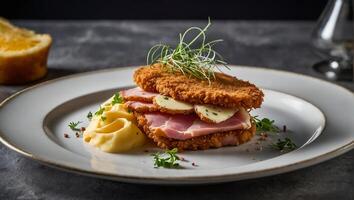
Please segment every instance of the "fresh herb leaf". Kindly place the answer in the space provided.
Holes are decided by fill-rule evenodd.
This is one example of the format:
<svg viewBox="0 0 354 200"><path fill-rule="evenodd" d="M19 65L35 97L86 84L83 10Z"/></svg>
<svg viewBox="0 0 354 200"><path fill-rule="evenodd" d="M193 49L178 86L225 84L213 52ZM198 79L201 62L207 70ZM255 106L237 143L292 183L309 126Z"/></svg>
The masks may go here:
<svg viewBox="0 0 354 200"><path fill-rule="evenodd" d="M105 110L105 108L100 106L99 110L95 112L96 117L97 116L102 115Z"/></svg>
<svg viewBox="0 0 354 200"><path fill-rule="evenodd" d="M229 69L226 62L223 59L220 54L213 50L214 45L223 40L214 40L206 43L206 32L211 24L209 17L208 23L203 29L198 27L192 27L186 30L183 34L179 34L179 42L175 48L172 48L168 45L162 44L158 44L152 47L149 51L147 57L147 64L151 65L155 63L161 63L163 68L170 72L180 72L186 75L192 76L199 79L204 80L209 80L209 84L212 79L215 79L215 68L220 71L218 65L221 65ZM187 42L185 39L190 32L197 32L197 34L194 38ZM199 47L193 48L197 40L201 40L201 43Z"/></svg>
<svg viewBox="0 0 354 200"><path fill-rule="evenodd" d="M87 113L87 117L89 120L93 120L92 119L93 116L91 111L89 111L88 115Z"/></svg>
<svg viewBox="0 0 354 200"><path fill-rule="evenodd" d="M159 167L170 168L178 168L179 166L178 160L180 160L180 158L176 155L179 149L175 148L171 150L167 150L163 153L155 153L151 155L154 156L154 165L157 169Z"/></svg>
<svg viewBox="0 0 354 200"><path fill-rule="evenodd" d="M123 99L120 95L119 92L115 94L112 101L112 105L123 103Z"/></svg>
<svg viewBox="0 0 354 200"><path fill-rule="evenodd" d="M274 123L275 121L267 118L259 119L258 116L253 116L255 117L252 117L253 122L257 125L256 126L257 131L272 132L279 132L280 130Z"/></svg>
<svg viewBox="0 0 354 200"><path fill-rule="evenodd" d="M108 118L104 116L101 116L101 120L104 121Z"/></svg>
<svg viewBox="0 0 354 200"><path fill-rule="evenodd" d="M273 143L272 146L273 148L281 151L282 152L286 151L290 151L294 150L297 146L294 142L292 142L290 138L286 137L284 140L278 139L277 143Z"/></svg>
<svg viewBox="0 0 354 200"><path fill-rule="evenodd" d="M83 123L80 121L76 121L78 122L70 122L68 126L69 126L71 130L76 131L81 131L79 130L81 129L77 128L78 124Z"/></svg>

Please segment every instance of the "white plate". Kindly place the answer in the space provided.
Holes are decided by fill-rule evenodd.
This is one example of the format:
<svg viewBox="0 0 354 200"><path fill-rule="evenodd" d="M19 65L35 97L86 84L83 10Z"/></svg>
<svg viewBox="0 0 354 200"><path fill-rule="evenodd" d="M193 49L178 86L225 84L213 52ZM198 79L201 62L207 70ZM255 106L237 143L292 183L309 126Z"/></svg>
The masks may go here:
<svg viewBox="0 0 354 200"><path fill-rule="evenodd" d="M18 152L50 166L77 173L121 181L142 183L177 184L213 183L253 178L282 173L312 165L339 155L353 148L354 128L354 97L353 93L339 86L317 79L297 74L259 68L240 67L232 66L230 74L252 82L265 89L265 101L261 109L256 110L253 114L275 119L278 126L286 125L288 130L286 134L280 133L281 137L287 136L292 138L299 148L289 153L282 154L269 147L270 140L261 143L264 148L260 151L256 140L238 147L230 147L203 151L185 152L180 154L190 162L182 162L183 169L157 169L153 167L153 161L150 153L157 149L149 147L126 154L110 154L101 152L83 143L81 138L76 138L67 126L70 121L85 121L87 111L95 111L101 103L119 89L133 86L132 76L134 68L123 68L93 72L70 76L47 82L18 93L3 102L0 108L0 139L5 145ZM72 137L64 138L63 133L67 133ZM193 161L199 166L191 166ZM143 150L149 148L149 153Z"/></svg>

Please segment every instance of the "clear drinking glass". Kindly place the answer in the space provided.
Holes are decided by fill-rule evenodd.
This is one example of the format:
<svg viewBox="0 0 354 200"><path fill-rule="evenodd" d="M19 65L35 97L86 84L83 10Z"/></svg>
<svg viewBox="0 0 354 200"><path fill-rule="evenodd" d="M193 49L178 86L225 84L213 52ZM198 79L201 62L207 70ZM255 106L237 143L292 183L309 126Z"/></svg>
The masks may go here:
<svg viewBox="0 0 354 200"><path fill-rule="evenodd" d="M319 55L326 60L317 63L313 66L316 71L322 73L327 78L333 80L353 80L353 64L354 44L353 46L354 38L353 7L353 0L329 0L312 33L312 43Z"/></svg>

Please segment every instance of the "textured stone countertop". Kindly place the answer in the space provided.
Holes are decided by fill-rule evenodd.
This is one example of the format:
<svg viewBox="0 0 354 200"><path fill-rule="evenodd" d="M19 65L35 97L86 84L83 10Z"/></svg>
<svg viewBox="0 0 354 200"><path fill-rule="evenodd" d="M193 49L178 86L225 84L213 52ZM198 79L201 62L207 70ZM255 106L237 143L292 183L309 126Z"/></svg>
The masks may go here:
<svg viewBox="0 0 354 200"><path fill-rule="evenodd" d="M65 172L41 165L12 151L0 143L0 199L166 199L264 199L354 199L354 154L353 150L339 157L311 167L289 173L257 179L214 185L192 186L161 186L141 185L122 183L88 177ZM106 68L144 64L147 51L153 44L161 41L172 44L176 43L178 33L193 25L201 26L205 23L190 21L15 21L14 23L37 31L51 34L54 39L48 62L49 73L46 79L50 79L70 74ZM226 41L218 46L219 51L230 64L258 66L290 71L313 76L318 76L310 67L316 62L322 60L313 51L309 43L309 35L315 23L309 22L267 22L245 21L214 21L209 34L210 39L222 38ZM0 100L21 89L27 86L0 86ZM345 87L354 90L354 82L340 82Z"/></svg>

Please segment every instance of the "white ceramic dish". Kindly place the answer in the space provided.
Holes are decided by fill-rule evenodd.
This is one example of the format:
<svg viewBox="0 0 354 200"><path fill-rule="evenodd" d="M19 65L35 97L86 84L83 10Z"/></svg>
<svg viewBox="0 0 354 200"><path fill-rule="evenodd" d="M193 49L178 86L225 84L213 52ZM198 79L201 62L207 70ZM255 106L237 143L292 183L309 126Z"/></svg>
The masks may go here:
<svg viewBox="0 0 354 200"><path fill-rule="evenodd" d="M132 76L134 68L128 67L80 74L66 77L44 83L17 93L3 102L0 107L0 138L3 143L15 151L48 165L61 169L77 173L115 180L139 183L176 184L189 184L222 182L254 178L287 172L321 162L339 155L353 148L354 128L354 96L352 92L333 84L303 75L259 68L241 67L232 66L230 73L242 79L248 80L265 89L265 101L261 109L256 110L253 114L268 117L276 120L278 126L286 125L288 130L284 135L292 138L299 148L289 153L282 154L269 147L269 140L262 143L262 151L256 140L244 145L203 151L185 152L180 154L190 162L182 162L183 169L157 169L153 167L153 161L150 153L158 149L149 147L125 154L110 154L101 152L83 143L81 138L76 138L67 126L70 121L85 121L87 111L95 111L101 103L119 89L133 86ZM63 133L67 133L72 137L64 138ZM191 166L193 161L199 166ZM149 148L149 153L143 150Z"/></svg>

